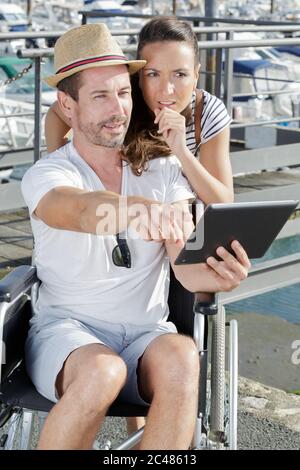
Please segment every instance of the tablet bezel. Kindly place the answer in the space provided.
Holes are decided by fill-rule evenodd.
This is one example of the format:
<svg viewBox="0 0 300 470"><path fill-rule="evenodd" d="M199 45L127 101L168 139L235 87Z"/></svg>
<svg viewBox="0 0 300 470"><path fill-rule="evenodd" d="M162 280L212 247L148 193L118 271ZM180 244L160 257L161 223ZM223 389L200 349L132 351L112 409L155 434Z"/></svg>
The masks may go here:
<svg viewBox="0 0 300 470"><path fill-rule="evenodd" d="M278 201L241 202L226 204L211 204L207 206L202 217L199 221L195 230L187 242L175 261L175 265L194 264L204 262L210 256L218 258L215 251L218 246L225 246L231 253L230 244L235 238L244 246L250 259L262 257L270 246L292 213L296 208L299 202L294 200ZM197 241L198 245L194 245L191 241L195 236L197 233ZM198 248L201 244L201 238L204 239L203 248Z"/></svg>

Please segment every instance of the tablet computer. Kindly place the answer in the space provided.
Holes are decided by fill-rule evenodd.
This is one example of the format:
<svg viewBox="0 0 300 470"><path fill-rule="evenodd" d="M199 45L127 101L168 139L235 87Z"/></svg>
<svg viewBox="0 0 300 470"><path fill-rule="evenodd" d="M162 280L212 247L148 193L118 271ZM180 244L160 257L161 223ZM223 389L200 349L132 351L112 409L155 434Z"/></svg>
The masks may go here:
<svg viewBox="0 0 300 470"><path fill-rule="evenodd" d="M229 252L234 253L230 245L233 240L238 240L247 252L249 258L258 258L262 257L297 206L299 201L291 200L285 201L247 202L237 203L211 204L207 206L193 233L187 241L184 247L175 261L175 265L188 264L193 264L203 262L210 256L220 259L216 254L216 249L220 246L225 247Z"/></svg>

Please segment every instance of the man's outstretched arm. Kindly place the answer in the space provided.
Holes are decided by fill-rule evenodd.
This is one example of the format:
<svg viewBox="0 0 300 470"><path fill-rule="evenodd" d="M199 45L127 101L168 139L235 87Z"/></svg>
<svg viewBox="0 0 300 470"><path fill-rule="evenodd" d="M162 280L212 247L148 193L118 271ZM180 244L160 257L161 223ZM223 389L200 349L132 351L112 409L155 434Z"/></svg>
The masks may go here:
<svg viewBox="0 0 300 470"><path fill-rule="evenodd" d="M125 197L110 191L87 191L77 188L64 186L54 188L45 194L38 203L33 215L43 221L44 223L53 228L102 235L109 235L121 232L126 229L131 219L129 216L130 210L135 204L142 204L146 209L157 202L145 198L132 196Z"/></svg>

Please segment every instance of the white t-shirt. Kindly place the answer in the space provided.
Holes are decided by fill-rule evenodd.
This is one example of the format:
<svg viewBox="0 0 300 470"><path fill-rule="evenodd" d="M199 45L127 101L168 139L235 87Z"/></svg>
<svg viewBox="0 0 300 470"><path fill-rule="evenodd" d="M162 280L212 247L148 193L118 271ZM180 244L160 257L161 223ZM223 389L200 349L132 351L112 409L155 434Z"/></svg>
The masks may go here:
<svg viewBox="0 0 300 470"><path fill-rule="evenodd" d="M29 208L35 244L35 261L39 278L42 282L39 292L37 312L62 311L69 313L71 317L87 321L89 317L111 322L141 325L153 325L166 320L168 313L169 263L164 244L128 238L127 242L131 253L132 268L116 267L112 261L112 251L116 244L115 236L102 236L52 228L32 215L39 201L47 192L55 187L68 186L92 191L105 189L99 178L87 163L83 160L71 142L62 148L40 160L27 171L22 182L22 190L24 198ZM135 176L128 165L124 161L122 176L122 195L134 195L170 203L195 197L187 181L182 174L180 164L175 156L152 160L149 164L149 169L140 176Z"/></svg>

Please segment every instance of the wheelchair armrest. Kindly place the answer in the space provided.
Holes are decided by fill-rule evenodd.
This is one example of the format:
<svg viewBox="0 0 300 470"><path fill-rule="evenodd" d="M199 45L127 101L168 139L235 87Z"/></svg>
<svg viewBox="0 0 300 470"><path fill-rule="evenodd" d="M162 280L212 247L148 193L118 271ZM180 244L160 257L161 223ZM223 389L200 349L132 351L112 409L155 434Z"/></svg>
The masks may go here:
<svg viewBox="0 0 300 470"><path fill-rule="evenodd" d="M10 302L14 300L20 293L25 292L30 288L31 288L34 283L38 281L36 270L34 266L24 265L16 268L6 276L0 281L0 302Z"/></svg>
<svg viewBox="0 0 300 470"><path fill-rule="evenodd" d="M209 315L213 315L217 314L218 310L218 307L215 301L215 294L213 293L208 293L204 292L206 293L196 293L195 295L194 308L194 313L197 314Z"/></svg>

